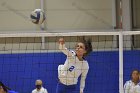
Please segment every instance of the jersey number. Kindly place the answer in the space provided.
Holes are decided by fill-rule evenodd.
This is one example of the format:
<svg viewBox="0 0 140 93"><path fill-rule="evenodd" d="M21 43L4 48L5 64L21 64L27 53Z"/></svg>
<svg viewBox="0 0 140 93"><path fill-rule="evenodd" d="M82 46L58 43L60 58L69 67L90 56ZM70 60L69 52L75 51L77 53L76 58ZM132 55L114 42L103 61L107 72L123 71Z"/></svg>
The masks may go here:
<svg viewBox="0 0 140 93"><path fill-rule="evenodd" d="M73 66L72 66L68 69L71 73L73 71L75 67Z"/></svg>

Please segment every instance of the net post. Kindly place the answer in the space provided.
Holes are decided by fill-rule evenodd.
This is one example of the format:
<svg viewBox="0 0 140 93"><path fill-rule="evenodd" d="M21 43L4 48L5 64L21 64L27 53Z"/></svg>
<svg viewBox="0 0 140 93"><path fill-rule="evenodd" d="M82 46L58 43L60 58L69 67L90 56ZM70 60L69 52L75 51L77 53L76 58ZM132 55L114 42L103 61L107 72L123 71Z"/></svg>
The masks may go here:
<svg viewBox="0 0 140 93"><path fill-rule="evenodd" d="M123 33L124 32L120 31L119 38L119 93L124 93L123 88Z"/></svg>

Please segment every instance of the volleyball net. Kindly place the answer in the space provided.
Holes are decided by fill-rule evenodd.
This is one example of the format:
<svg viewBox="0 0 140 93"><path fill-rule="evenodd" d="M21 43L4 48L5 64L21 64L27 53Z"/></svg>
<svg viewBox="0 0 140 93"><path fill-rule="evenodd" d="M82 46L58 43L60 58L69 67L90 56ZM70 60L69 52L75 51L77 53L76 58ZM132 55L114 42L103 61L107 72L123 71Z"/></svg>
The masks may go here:
<svg viewBox="0 0 140 93"><path fill-rule="evenodd" d="M63 37L66 43L66 46L68 49L75 50L75 46L79 39L84 37L86 39L90 38L92 42L93 50L91 54L86 57L89 64L89 70L86 81L86 85L84 93L91 93L91 91L96 93L123 93L123 85L125 81L130 79L130 74L133 69L140 69L139 65L140 65L139 59L140 57L140 50L139 52L140 45L139 41L140 37L140 31L117 31L111 32L113 31L99 32L77 32L65 31L69 33L49 33L45 32L13 33L0 33L0 80L10 87L14 90L18 91L20 93L28 93L32 91L35 87L35 80L40 78L43 82L43 86L47 89L49 93L55 93L56 86L58 81L58 76L57 69L59 64L64 64L66 57L58 48L58 41L60 37ZM79 92L79 81L75 93Z"/></svg>

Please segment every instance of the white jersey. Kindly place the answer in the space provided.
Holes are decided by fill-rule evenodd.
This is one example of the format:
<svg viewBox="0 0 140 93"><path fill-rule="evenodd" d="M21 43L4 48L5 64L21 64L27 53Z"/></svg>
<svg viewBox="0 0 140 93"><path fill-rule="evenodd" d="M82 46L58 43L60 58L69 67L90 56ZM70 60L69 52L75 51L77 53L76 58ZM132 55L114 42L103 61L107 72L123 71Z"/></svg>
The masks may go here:
<svg viewBox="0 0 140 93"><path fill-rule="evenodd" d="M38 92L37 89L35 89L31 92L34 93L48 93L47 89L46 89L42 87Z"/></svg>
<svg viewBox="0 0 140 93"><path fill-rule="evenodd" d="M140 93L140 84L135 85L133 81L132 83L132 80L130 80L126 82L124 86L124 93Z"/></svg>
<svg viewBox="0 0 140 93"><path fill-rule="evenodd" d="M136 87L136 93L140 93L140 83L138 83Z"/></svg>
<svg viewBox="0 0 140 93"><path fill-rule="evenodd" d="M65 45L61 45L60 43L59 48L63 53L67 55L67 58L64 64L63 65L59 65L58 68L58 77L61 83L65 84L66 85L73 85L77 84L78 80L78 78L81 74L80 90L82 92L83 92L85 85L85 81L89 68L88 62L86 60L80 61L77 57L75 52L74 51L70 51L65 48Z"/></svg>

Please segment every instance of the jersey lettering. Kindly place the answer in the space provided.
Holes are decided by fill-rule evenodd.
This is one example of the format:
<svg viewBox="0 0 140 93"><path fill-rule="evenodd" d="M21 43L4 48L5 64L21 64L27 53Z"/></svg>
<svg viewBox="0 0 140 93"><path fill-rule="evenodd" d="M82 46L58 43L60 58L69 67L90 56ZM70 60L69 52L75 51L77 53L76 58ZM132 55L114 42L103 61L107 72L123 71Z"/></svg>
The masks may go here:
<svg viewBox="0 0 140 93"><path fill-rule="evenodd" d="M68 69L71 73L73 71L75 67L73 66L72 66Z"/></svg>

